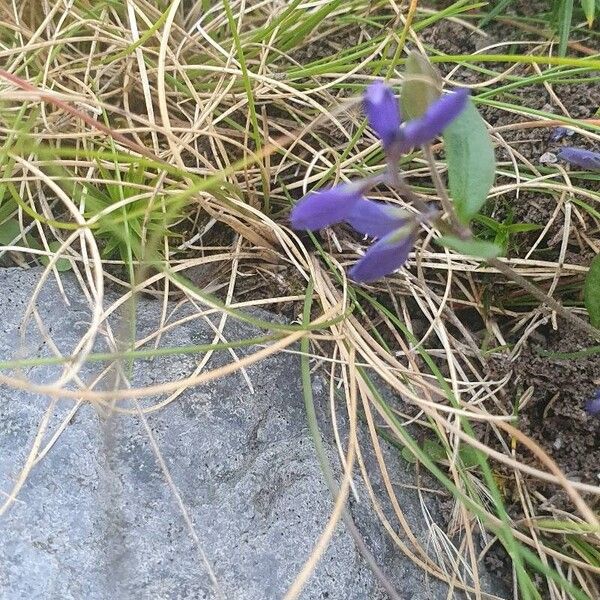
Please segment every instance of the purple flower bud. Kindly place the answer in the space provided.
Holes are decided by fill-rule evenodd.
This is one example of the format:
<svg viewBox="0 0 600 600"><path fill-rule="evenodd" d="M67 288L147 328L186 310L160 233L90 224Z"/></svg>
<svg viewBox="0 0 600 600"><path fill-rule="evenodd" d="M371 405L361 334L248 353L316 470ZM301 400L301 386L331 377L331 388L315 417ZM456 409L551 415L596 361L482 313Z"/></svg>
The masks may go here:
<svg viewBox="0 0 600 600"><path fill-rule="evenodd" d="M380 81L376 81L368 86L364 94L364 108L369 124L383 142L384 147L388 147L397 139L401 122L401 117L398 103L393 93L392 89Z"/></svg>
<svg viewBox="0 0 600 600"><path fill-rule="evenodd" d="M364 185L360 182L350 182L307 194L293 207L290 218L293 229L318 230L343 221L350 217L356 204L363 199Z"/></svg>
<svg viewBox="0 0 600 600"><path fill-rule="evenodd" d="M600 416L600 390L597 390L593 398L586 403L585 409L588 414L592 416Z"/></svg>
<svg viewBox="0 0 600 600"><path fill-rule="evenodd" d="M405 225L410 215L407 211L391 205L367 200L363 200L353 205L353 212L344 220L356 230L364 235L368 235L377 238L381 238Z"/></svg>
<svg viewBox="0 0 600 600"><path fill-rule="evenodd" d="M403 265L407 260L414 242L413 227L405 226L388 234L369 248L365 255L349 270L349 275L355 282L371 282L391 273Z"/></svg>
<svg viewBox="0 0 600 600"><path fill-rule="evenodd" d="M553 129L549 137L549 141L554 143L559 141L564 138L573 136L575 132L571 129L566 128L561 126L562 127L557 127Z"/></svg>
<svg viewBox="0 0 600 600"><path fill-rule="evenodd" d="M600 171L600 153L579 148L569 147L565 147L560 150L557 155L559 158L569 163L587 170L596 171Z"/></svg>
<svg viewBox="0 0 600 600"><path fill-rule="evenodd" d="M466 107L470 91L463 88L451 93L446 94L430 106L422 117L413 120L406 123L401 127L395 150L399 153L404 153L414 147L423 145L431 141L443 131Z"/></svg>

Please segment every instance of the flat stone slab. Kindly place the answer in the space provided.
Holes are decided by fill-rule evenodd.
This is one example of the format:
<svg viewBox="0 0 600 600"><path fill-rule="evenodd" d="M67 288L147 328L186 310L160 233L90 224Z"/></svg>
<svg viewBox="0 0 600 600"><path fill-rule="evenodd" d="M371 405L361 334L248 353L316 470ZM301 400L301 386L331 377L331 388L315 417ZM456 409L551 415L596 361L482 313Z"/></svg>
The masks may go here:
<svg viewBox="0 0 600 600"><path fill-rule="evenodd" d="M247 381L240 371L186 391L167 406L142 418L138 415L104 414L88 403L50 398L23 390L0 387L0 503L5 502L29 457L38 431L46 425L33 458L37 459L15 500L0 518L0 596L9 600L54 599L199 599L216 597L213 575L225 599L262 600L281 598L306 561L333 508L307 428L297 355L281 352L247 368ZM61 274L62 293L52 276L45 285L37 304L44 334L33 320L24 330L20 327L29 300L41 274L40 270L1 269L0 274L0 359L54 355L49 339L66 355L71 354L90 323L90 309L73 274ZM308 599L386 599L342 523L301 597ZM446 598L443 590L396 550L369 509L369 500L365 493L355 511L362 535L403 599ZM143 386L191 375L200 363L201 355L177 355L136 361L131 376L132 386ZM195 318L163 332L159 347L210 343L216 334L205 318ZM153 334L159 327L162 303L150 297L137 297L137 339ZM61 371L60 365L27 368L21 375L40 383L54 382ZM229 318L223 335L228 341L255 336L261 332ZM412 490L399 490L405 514L416 523L422 518L418 498ZM81 385L89 387L107 364L87 363L81 371ZM189 304L168 306L167 324L195 313ZM203 367L209 370L233 360L229 351L220 351ZM394 466L398 480L408 480L410 467L399 461ZM327 406L325 391L317 378L314 391L319 405ZM97 389L114 389L114 370L97 384ZM156 443L172 482L160 465L152 440ZM165 396L143 401L143 407L164 400ZM106 340L98 339L96 350L107 350ZM113 332L122 326L123 319L113 318ZM119 403L118 407L134 409L136 405ZM332 458L336 451L327 441Z"/></svg>

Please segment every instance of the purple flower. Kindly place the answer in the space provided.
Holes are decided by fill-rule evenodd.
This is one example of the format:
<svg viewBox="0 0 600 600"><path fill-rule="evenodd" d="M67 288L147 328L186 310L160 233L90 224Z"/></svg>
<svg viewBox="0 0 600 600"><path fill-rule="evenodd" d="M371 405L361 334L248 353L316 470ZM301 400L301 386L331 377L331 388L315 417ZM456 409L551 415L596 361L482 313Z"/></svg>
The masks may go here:
<svg viewBox="0 0 600 600"><path fill-rule="evenodd" d="M365 199L362 195L366 185L371 186L372 182L354 182L333 187L320 192L309 193L292 210L291 218L292 226L296 229L316 230L336 223L345 222L362 234L381 239L372 246L350 272L350 276L356 281L370 282L394 271L405 263L414 242L414 222L409 212L393 206Z"/></svg>
<svg viewBox="0 0 600 600"><path fill-rule="evenodd" d="M596 171L600 171L600 153L579 148L569 147L565 147L560 150L557 155L559 158L569 163L587 170Z"/></svg>
<svg viewBox="0 0 600 600"><path fill-rule="evenodd" d="M366 180L339 185L321 191L309 193L293 208L290 216L292 227L296 229L317 230L335 224L345 222L364 235L379 238L405 225L410 217L410 213L394 206L368 200L362 195L366 188L375 184Z"/></svg>
<svg viewBox="0 0 600 600"><path fill-rule="evenodd" d="M373 245L369 249L365 254L349 271L349 275L355 282L371 282L392 273L403 265L407 260L414 243L414 230L412 226L408 225L388 234Z"/></svg>
<svg viewBox="0 0 600 600"><path fill-rule="evenodd" d="M364 94L364 109L369 123L371 127L382 141L385 149L395 142L398 136L401 123L401 118L399 105L393 93L392 89L380 81L376 81L368 86Z"/></svg>
<svg viewBox="0 0 600 600"><path fill-rule="evenodd" d="M454 92L445 95L435 102L431 104L423 116L406 123L401 127L397 142L398 146L397 152L404 153L414 147L423 145L431 141L441 133L466 107L469 96L469 89L460 89Z"/></svg>
<svg viewBox="0 0 600 600"><path fill-rule="evenodd" d="M587 402L585 406L585 409L588 414L592 416L600 416L600 389L596 391L596 392L592 399Z"/></svg>
<svg viewBox="0 0 600 600"><path fill-rule="evenodd" d="M351 213L343 219L356 230L362 234L377 238L381 238L385 236L389 233L405 225L410 215L408 212L396 207L383 203L371 201L366 199L354 204Z"/></svg>
<svg viewBox="0 0 600 600"><path fill-rule="evenodd" d="M442 132L466 107L469 95L468 89L447 94L431 104L422 116L402 124L399 106L392 90L382 82L375 82L368 86L364 95L364 108L370 125L382 141L387 157L390 171L388 175L378 176L336 186L320 191L308 193L292 210L290 219L293 229L317 230L337 223L346 222L359 232L378 239L350 271L350 275L355 281L370 282L393 272L406 262L415 240L417 228L415 219L407 212L393 206L368 200L363 195L375 185L385 181L393 183L398 177L394 177L395 162L400 155L415 146L426 144Z"/></svg>
<svg viewBox="0 0 600 600"><path fill-rule="evenodd" d="M343 221L352 214L355 205L362 201L365 188L363 181L342 184L316 192L311 192L303 198L293 207L290 218L293 229L317 230Z"/></svg>
<svg viewBox="0 0 600 600"><path fill-rule="evenodd" d="M364 95L364 106L369 124L381 139L385 149L395 158L415 147L429 142L441 133L465 108L469 98L469 90L461 89L447 94L431 104L423 116L404 123L401 122L400 109L392 90L382 82L375 82L368 86Z"/></svg>

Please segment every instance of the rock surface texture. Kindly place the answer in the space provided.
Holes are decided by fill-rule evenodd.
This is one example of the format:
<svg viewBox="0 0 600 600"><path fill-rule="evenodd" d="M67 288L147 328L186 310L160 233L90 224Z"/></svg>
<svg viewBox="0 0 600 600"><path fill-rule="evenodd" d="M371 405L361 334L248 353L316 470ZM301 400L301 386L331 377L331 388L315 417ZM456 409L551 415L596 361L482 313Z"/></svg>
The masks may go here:
<svg viewBox="0 0 600 600"><path fill-rule="evenodd" d="M183 392L172 402L142 418L135 411L167 399L167 395L116 406L132 414L110 414L87 402L43 396L24 389L0 387L0 502L5 504L28 460L35 461L16 497L0 518L0 597L9 600L201 599L217 597L213 576L224 599L263 600L282 598L312 549L333 508L306 425L298 355L282 352L246 369L247 381L241 371ZM37 301L41 331L34 317L22 328L23 315L42 271L6 269L0 271L0 359L54 355L54 345L65 355L71 355L90 323L90 308L73 274L61 274L62 291L51 276ZM386 597L342 524L301 597L307 599L371 600ZM391 546L364 493L353 511L367 544L403 599L446 598L444 590ZM200 365L201 354L136 360L129 381L136 388L189 376ZM148 342L145 348L211 343L221 315L191 318ZM148 337L159 328L163 303L149 297L137 298L136 339ZM118 379L114 368L93 384L108 363L86 363L69 388L115 389ZM62 366L35 366L10 374L41 383L56 381ZM410 489L398 490L406 517L414 523L422 519L418 498ZM223 336L229 341L255 336L261 333L229 318ZM166 325L194 314L189 304L167 306ZM392 465L397 481L414 481L406 464L400 461ZM233 360L230 352L222 351L211 357L205 371ZM104 325L95 349L107 350L110 330ZM317 379L314 392L318 403L326 406L324 390ZM127 324L122 316L108 319L114 333Z"/></svg>

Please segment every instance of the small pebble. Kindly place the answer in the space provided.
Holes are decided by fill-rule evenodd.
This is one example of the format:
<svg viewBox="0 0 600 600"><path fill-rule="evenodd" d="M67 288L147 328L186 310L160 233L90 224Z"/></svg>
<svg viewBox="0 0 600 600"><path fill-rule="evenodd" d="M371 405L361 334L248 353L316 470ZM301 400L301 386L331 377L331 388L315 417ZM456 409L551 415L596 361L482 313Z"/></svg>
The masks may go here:
<svg viewBox="0 0 600 600"><path fill-rule="evenodd" d="M556 154L555 154L551 152L547 152L540 156L539 161L542 164L552 164L557 163L558 160Z"/></svg>

